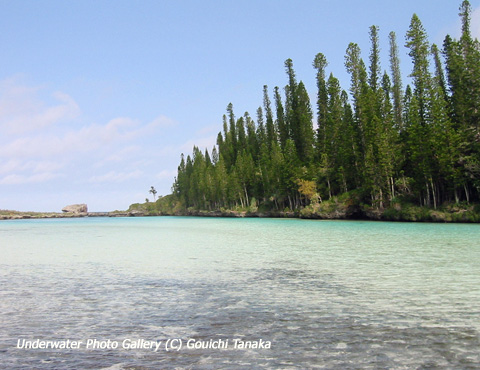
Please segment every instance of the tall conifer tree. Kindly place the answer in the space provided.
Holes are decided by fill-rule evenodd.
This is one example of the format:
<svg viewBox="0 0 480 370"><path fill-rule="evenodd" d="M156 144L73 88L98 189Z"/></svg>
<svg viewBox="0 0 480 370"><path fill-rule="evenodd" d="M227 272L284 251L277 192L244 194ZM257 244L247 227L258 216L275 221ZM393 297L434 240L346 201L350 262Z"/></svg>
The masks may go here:
<svg viewBox="0 0 480 370"><path fill-rule="evenodd" d="M402 83L400 65L400 60L398 51L398 47L396 39L396 35L393 31L389 33L390 55L390 70L391 70L393 86L392 85L393 104L395 123L398 130L403 130L404 126L403 121L403 102Z"/></svg>

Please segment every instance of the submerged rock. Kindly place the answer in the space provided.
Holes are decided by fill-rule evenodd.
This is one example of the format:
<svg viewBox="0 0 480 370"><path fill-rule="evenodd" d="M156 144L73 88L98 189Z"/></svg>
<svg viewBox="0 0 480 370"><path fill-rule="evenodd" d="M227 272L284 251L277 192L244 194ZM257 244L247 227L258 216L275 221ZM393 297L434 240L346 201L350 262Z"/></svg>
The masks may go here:
<svg viewBox="0 0 480 370"><path fill-rule="evenodd" d="M71 205L65 206L62 210L62 212L69 213L73 213L77 214L80 213L86 213L88 212L88 208L86 204L73 204L75 205Z"/></svg>

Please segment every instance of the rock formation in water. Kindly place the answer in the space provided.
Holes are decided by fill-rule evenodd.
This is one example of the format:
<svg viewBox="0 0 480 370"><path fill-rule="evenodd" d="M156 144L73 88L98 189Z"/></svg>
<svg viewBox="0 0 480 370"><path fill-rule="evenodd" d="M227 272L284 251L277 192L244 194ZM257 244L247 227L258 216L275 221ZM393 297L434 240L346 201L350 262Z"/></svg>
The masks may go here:
<svg viewBox="0 0 480 370"><path fill-rule="evenodd" d="M65 206L62 210L62 212L69 213L79 214L80 213L86 213L88 212L88 208L86 204L73 204L75 205L71 205Z"/></svg>

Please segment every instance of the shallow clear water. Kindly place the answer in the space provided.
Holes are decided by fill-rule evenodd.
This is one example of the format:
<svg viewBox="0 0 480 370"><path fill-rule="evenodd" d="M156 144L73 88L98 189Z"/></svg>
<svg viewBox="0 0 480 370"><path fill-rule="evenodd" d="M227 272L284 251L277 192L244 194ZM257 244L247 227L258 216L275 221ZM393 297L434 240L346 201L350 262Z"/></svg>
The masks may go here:
<svg viewBox="0 0 480 370"><path fill-rule="evenodd" d="M154 218L101 218L1 221L0 229L0 368L13 369L246 369L278 368L287 369L480 369L480 225L264 219L238 219L158 217ZM21 339L58 341L70 339L84 342L79 349L34 349L17 348ZM186 342L192 338L202 342L229 340L227 349L187 349ZM159 350L120 348L125 339L163 342ZM85 344L88 339L117 341L118 349L86 349ZM234 339L271 342L271 348L234 348ZM165 351L165 341L179 338L184 346L178 351Z"/></svg>

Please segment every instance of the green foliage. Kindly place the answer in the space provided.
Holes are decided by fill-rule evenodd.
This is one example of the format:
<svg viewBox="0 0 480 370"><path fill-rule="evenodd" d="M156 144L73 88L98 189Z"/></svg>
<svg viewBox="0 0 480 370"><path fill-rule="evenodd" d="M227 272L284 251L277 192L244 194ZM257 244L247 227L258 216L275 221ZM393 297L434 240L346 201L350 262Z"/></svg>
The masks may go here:
<svg viewBox="0 0 480 370"><path fill-rule="evenodd" d="M172 215L179 214L183 211L183 207L180 201L175 194L172 194L164 196L159 196L156 202L135 203L129 206L128 212L130 212L148 215Z"/></svg>
<svg viewBox="0 0 480 370"><path fill-rule="evenodd" d="M313 110L304 82L298 82L291 58L285 61L286 83L283 96L279 87L274 88L272 105L267 86L263 86L263 102L256 112L256 122L247 113L236 119L232 103L228 104L223 120L223 131L217 135L217 144L209 153L194 146L192 156L182 156L173 190L177 204L168 203L163 209L182 209L215 211L228 209L246 212L283 211L300 212L303 217L325 217L330 213L352 217L366 217L409 220L475 220L479 212L470 209L460 213L440 210L443 203L480 202L480 62L480 44L470 33L470 3L465 0L461 3L462 35L458 41L446 36L442 52L434 45L429 44L427 34L418 16L414 14L406 35L406 46L412 62L412 86L402 87L399 52L394 32L389 33L390 74L381 72L380 53L380 29L376 26L370 27L370 51L368 69L361 57L360 47L353 42L348 45L345 57L345 67L350 76L350 95L341 88L340 81L331 74L326 78L327 59L321 52L316 55L312 66L316 71L317 93L316 106L317 130L313 130ZM152 212L160 211L157 200L152 206Z"/></svg>

